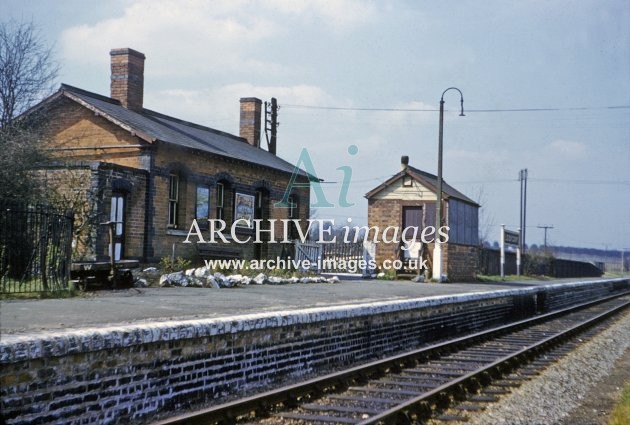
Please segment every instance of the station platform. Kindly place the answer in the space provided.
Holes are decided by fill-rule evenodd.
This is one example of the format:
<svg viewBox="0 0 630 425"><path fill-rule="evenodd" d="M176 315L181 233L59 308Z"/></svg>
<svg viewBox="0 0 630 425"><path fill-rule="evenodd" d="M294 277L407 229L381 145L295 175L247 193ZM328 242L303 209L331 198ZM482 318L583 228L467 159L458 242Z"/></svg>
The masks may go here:
<svg viewBox="0 0 630 425"><path fill-rule="evenodd" d="M561 279L557 280L487 283L415 283L407 281L363 280L344 280L335 284L251 285L220 289L181 287L147 288L135 288L123 290L105 290L90 292L80 297L65 299L21 300L0 300L0 337L14 334L27 335L95 327L100 328L122 325L202 319L211 319L281 311L302 311L307 309L349 305L353 306L385 301L408 300L440 296L449 296L511 289L563 284L568 282L593 281L598 279Z"/></svg>
<svg viewBox="0 0 630 425"><path fill-rule="evenodd" d="M101 291L78 298L39 300L13 300L0 302L0 422L16 425L36 423L67 423L100 424L148 423L174 414L263 390L288 380L297 380L407 351L433 343L609 296L624 294L630 290L630 278L495 283L443 284L394 281L346 281L324 284L251 285L222 289L180 287L131 289L122 291Z"/></svg>

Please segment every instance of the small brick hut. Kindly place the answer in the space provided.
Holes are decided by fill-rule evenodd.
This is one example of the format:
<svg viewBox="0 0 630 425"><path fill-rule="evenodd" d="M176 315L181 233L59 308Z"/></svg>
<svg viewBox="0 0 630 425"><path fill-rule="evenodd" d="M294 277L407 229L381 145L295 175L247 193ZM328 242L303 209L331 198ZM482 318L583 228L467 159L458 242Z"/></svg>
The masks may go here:
<svg viewBox="0 0 630 425"><path fill-rule="evenodd" d="M423 229L429 226L435 227L437 191L437 176L408 165L408 157L404 156L401 161L401 170L365 195L368 200L368 227L378 227L382 231L389 226L395 226L403 229L408 226L416 226ZM478 242L478 204L445 182L443 182L443 221L441 225L449 227L449 242L442 245L443 261L442 267L450 281L470 281L476 277ZM380 266L387 260L392 261L401 255L399 243L387 243L381 242L376 244L375 261ZM418 240L416 252L431 266L434 243L426 244L420 250L421 242Z"/></svg>
<svg viewBox="0 0 630 425"><path fill-rule="evenodd" d="M111 50L111 92L109 97L63 84L57 92L27 112L43 114L46 122L49 142L54 159L42 172L48 183L56 188L76 208L78 199L80 207L75 219L76 235L75 260L107 260L112 250L116 259L136 259L149 264L171 254L191 258L198 257L200 247L195 243L183 244L194 219L198 219L202 232L210 219L224 219L229 240L230 225L238 218L284 219L295 218L305 222L309 215L309 185L296 185L290 195L294 208L277 208L273 205L283 199L295 166L260 147L262 103L258 98L240 98L240 132L238 136L168 116L145 108L143 104L145 55L129 48ZM225 251L232 258L270 258L280 253L282 244L229 243L217 246L214 255L219 259ZM99 224L108 221L116 222L114 247L110 246L107 226ZM238 226L237 239L244 240L255 233L253 228ZM308 183L308 175L299 169L296 182ZM275 228L276 239L282 239L282 228Z"/></svg>

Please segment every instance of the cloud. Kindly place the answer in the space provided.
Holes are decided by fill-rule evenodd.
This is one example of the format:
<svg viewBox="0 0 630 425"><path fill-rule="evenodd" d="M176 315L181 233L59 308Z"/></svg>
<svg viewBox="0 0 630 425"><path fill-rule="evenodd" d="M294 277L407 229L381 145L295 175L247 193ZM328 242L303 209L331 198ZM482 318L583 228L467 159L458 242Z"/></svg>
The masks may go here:
<svg viewBox="0 0 630 425"><path fill-rule="evenodd" d="M581 160L586 158L588 153L587 146L583 143L566 140L555 140L546 147L546 150L549 154L557 156L564 160Z"/></svg>
<svg viewBox="0 0 630 425"><path fill-rule="evenodd" d="M283 13L303 19L308 20L315 20L322 23L325 26L338 30L347 30L366 23L370 21L377 16L377 11L374 3L366 1L352 0L302 0L298 1L292 0L271 0L267 2L271 7Z"/></svg>
<svg viewBox="0 0 630 425"><path fill-rule="evenodd" d="M121 16L101 21L93 25L83 25L72 27L64 31L61 36L62 54L67 62L83 62L106 63L109 59L107 52L113 47L132 47L145 53L151 59L149 65L153 75L194 74L214 69L231 69L253 67L255 71L271 65L244 53L276 33L278 27L270 20L255 13L242 13L242 2L229 0L208 2L199 0L178 1L172 0L139 0L127 7Z"/></svg>
<svg viewBox="0 0 630 425"><path fill-rule="evenodd" d="M265 58L265 43L275 36L286 36L287 19L306 25L345 31L367 22L376 15L374 4L352 0L327 1L315 0L294 1L284 0L272 0L268 2L258 2L242 0L138 0L128 4L119 16L103 20L93 24L84 24L66 29L61 36L61 51L66 63L81 63L106 64L109 59L107 53L111 48L130 47L142 51L150 60L149 65L154 76L195 75L206 72L221 73L257 73L264 72L270 75L287 72L282 66Z"/></svg>
<svg viewBox="0 0 630 425"><path fill-rule="evenodd" d="M280 104L328 104L337 101L320 87L302 84L293 86L263 86L246 83L238 83L219 87L192 90L174 89L167 89L145 94L145 103L146 107L190 121L233 133L238 133L239 99L243 97L255 97L265 100L276 97Z"/></svg>
<svg viewBox="0 0 630 425"><path fill-rule="evenodd" d="M517 161L514 155L505 149L489 151L483 151L453 148L445 150L444 159L444 167L448 170L448 174L453 177L458 181L503 181L512 178L518 168Z"/></svg>

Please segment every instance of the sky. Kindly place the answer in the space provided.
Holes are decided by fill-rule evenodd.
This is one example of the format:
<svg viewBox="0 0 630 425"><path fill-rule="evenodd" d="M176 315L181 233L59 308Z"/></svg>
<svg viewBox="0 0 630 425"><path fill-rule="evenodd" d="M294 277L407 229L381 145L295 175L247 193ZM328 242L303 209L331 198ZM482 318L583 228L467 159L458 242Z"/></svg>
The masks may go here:
<svg viewBox="0 0 630 425"><path fill-rule="evenodd" d="M128 46L146 54L144 104L147 108L238 135L239 98L254 96L264 101L276 96L279 104L278 154L294 165L305 147L325 188L327 200L337 207L317 210L317 217L345 224L349 216L355 224L367 224L367 192L399 171L400 157L408 154L412 166L435 174L437 170L439 103L443 90L455 86L463 92L466 117L459 117L459 95L451 89L445 96L443 179L481 204L481 231L489 241L498 240L500 223L514 230L519 227L520 195L519 170L528 168L527 215L527 244L543 244L544 231L537 226L552 225L547 237L550 244L607 249L630 249L630 3L626 0L435 1L283 0L248 1L242 0L97 0L0 0L3 20L32 20L53 48L62 70L58 81L108 96L109 92L109 50ZM345 165L353 169L347 199L353 206L340 208L339 195ZM353 144L359 151L352 156L347 149Z"/></svg>

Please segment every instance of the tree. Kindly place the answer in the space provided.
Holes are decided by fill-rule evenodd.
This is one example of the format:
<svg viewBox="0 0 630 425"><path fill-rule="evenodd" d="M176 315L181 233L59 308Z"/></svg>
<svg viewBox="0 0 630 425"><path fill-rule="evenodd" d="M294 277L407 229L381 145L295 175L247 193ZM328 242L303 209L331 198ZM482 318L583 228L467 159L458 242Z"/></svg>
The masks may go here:
<svg viewBox="0 0 630 425"><path fill-rule="evenodd" d="M479 236L479 244L482 246L488 242L495 227L495 221L494 216L488 211L487 204L488 196L484 185L479 186L474 194L473 199L480 205L479 212L478 226Z"/></svg>
<svg viewBox="0 0 630 425"><path fill-rule="evenodd" d="M15 126L0 127L0 199L15 201L39 201L43 196L43 188L37 172L34 167L46 159L45 152L39 146L40 138L36 129L22 128Z"/></svg>
<svg viewBox="0 0 630 425"><path fill-rule="evenodd" d="M42 148L43 130L38 114L20 115L53 91L59 68L53 57L52 48L47 46L42 39L36 27L32 22L18 23L13 21L0 23L0 99L1 103L0 118L0 198L12 200L30 201L35 200L41 195L41 186L36 178L34 168L46 158Z"/></svg>
<svg viewBox="0 0 630 425"><path fill-rule="evenodd" d="M0 99L3 103L0 118L0 127L4 127L10 124L15 117L29 108L53 91L59 68L53 57L52 48L45 45L36 27L33 22L17 23L13 21L0 24Z"/></svg>

